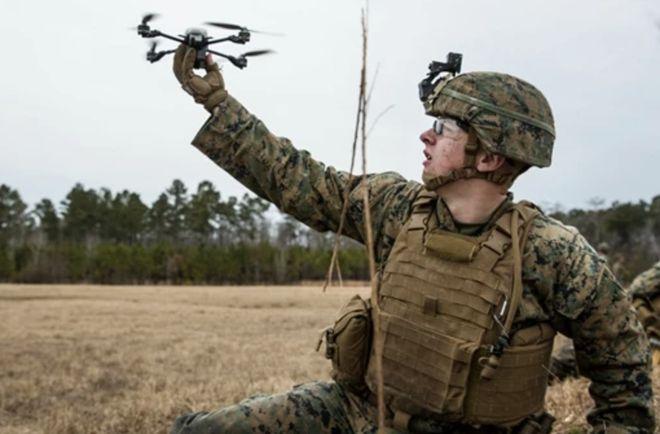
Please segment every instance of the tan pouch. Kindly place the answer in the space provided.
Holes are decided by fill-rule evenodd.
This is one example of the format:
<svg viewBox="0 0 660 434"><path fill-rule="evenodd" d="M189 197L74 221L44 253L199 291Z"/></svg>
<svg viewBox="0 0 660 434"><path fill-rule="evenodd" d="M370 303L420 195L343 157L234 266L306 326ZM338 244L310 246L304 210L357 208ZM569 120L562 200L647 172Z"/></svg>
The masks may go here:
<svg viewBox="0 0 660 434"><path fill-rule="evenodd" d="M355 392L363 392L366 388L364 377L369 357L372 328L370 313L371 307L369 302L362 299L359 295L355 295L341 308L333 325L324 330L317 346L317 351L325 337L326 347L325 357L332 360L332 377L339 383Z"/></svg>
<svg viewBox="0 0 660 434"><path fill-rule="evenodd" d="M437 230L428 234L424 241L424 247L432 251L443 259L460 262L468 262L472 261L479 250L480 244L471 237L462 236L458 234Z"/></svg>

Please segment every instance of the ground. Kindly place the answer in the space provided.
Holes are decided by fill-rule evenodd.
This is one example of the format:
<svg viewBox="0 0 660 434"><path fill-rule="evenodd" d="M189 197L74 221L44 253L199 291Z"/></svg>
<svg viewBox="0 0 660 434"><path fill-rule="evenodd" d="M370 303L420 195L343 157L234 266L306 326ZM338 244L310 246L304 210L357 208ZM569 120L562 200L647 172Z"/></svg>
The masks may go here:
<svg viewBox="0 0 660 434"><path fill-rule="evenodd" d="M214 409L254 394L280 391L310 380L330 378L328 362L314 350L320 330L329 323L342 303L354 293L368 294L367 287L330 288L323 294L319 286L202 287L51 285L0 285L0 434L34 433L65 434L128 433L165 433L176 416L190 410ZM574 380L550 388L546 404L558 419L555 433L578 432L585 427L584 413L591 403L586 393L587 381ZM655 374L656 396L660 391L660 375Z"/></svg>

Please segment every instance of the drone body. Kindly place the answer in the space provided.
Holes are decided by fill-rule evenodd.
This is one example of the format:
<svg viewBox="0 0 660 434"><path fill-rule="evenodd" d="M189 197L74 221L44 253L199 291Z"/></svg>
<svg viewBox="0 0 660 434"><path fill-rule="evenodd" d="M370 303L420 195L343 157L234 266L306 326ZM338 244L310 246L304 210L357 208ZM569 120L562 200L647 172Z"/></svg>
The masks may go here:
<svg viewBox="0 0 660 434"><path fill-rule="evenodd" d="M197 54L194 66L197 69L204 68L207 54L211 53L229 60L232 64L241 69L247 66L247 57L271 53L271 50L262 50L247 52L237 56L233 56L208 49L209 45L224 42L231 42L237 44L245 44L250 41L251 32L255 32L244 27L233 24L210 22L205 23L208 25L225 29L234 30L238 30L237 34L222 38L216 39L209 37L207 31L202 28L189 28L183 35L173 36L151 28L148 23L158 15L155 14L146 14L136 29L138 34L144 38L152 38L161 37L191 46L197 50ZM170 50L156 51L157 43L153 42L150 49L146 55L146 59L152 63L156 62L165 56L175 52L176 50Z"/></svg>
<svg viewBox="0 0 660 434"><path fill-rule="evenodd" d="M206 42L208 39L207 33L204 29L196 28L191 28L185 31L184 39L186 44L196 49L197 53L194 68L202 68L204 64L206 58L207 52L207 46Z"/></svg>

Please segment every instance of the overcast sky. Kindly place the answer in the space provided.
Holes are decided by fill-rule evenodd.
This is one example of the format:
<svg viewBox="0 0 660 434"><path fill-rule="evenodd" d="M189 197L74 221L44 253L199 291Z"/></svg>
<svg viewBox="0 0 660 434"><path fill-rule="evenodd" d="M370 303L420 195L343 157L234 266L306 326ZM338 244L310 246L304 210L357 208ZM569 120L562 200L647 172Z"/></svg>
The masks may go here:
<svg viewBox="0 0 660 434"><path fill-rule="evenodd" d="M171 72L171 57L153 65L143 60L148 43L129 30L146 11L163 14L152 27L175 34L206 21L234 22L258 29L287 34L283 38L255 34L248 46L219 45L229 53L272 47L278 54L251 60L247 69L240 71L229 65L223 67L228 90L279 135L289 137L297 147L308 149L317 160L348 170L360 65L360 1L254 0L184 2L166 0L101 3L78 0L3 2L0 17L0 34L4 42L0 92L0 182L17 189L30 204L47 197L59 202L76 181L93 188L127 189L138 192L148 204L177 177L193 189L200 180L209 179L226 195L241 195L247 190L188 144L206 119L206 112L181 90ZM592 197L623 201L649 200L660 193L660 8L658 0L510 1L416 1L372 0L370 4L369 67L372 75L380 65L370 112L372 117L391 104L395 105L379 122L368 140L369 172L394 170L411 179L420 179L423 157L419 133L430 125L417 96L417 83L425 75L429 61L443 59L448 51L462 52L464 71L487 70L511 73L531 82L545 93L555 113L557 135L552 167L532 170L520 178L513 190L518 199L525 198L542 204L561 203L568 207L585 207ZM162 49L175 44L163 42Z"/></svg>

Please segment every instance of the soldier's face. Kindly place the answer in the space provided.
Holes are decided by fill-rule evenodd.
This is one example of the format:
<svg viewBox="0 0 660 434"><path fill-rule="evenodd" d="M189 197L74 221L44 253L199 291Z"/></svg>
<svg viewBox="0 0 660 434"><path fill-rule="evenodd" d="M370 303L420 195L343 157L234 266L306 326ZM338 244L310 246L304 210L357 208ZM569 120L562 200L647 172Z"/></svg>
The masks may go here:
<svg viewBox="0 0 660 434"><path fill-rule="evenodd" d="M420 139L424 144L424 148L423 153L425 158L423 162L423 173L429 176L445 176L454 170L464 167L465 153L465 147L468 141L468 134L458 126L451 120L447 120L439 119L434 122L434 126L420 135Z"/></svg>

